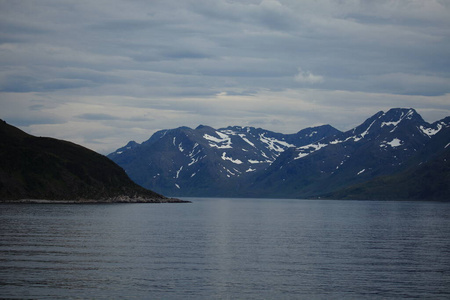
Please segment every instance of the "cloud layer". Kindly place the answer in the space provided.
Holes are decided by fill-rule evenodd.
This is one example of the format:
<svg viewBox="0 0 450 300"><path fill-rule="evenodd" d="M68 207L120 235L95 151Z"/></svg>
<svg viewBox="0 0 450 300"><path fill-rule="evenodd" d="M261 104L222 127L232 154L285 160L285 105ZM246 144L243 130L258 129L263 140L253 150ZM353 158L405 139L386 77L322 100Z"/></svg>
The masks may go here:
<svg viewBox="0 0 450 300"><path fill-rule="evenodd" d="M336 1L256 0L228 1L224 0L150 1L0 1L0 117L34 134L47 135L68 139L104 153L114 150L132 139L142 141L158 129L205 124L217 127L232 125L251 125L288 133L297 131L305 127L328 123L340 129L348 129L379 110L395 107L415 107L429 122L450 114L450 2L436 0L364 1Z"/></svg>

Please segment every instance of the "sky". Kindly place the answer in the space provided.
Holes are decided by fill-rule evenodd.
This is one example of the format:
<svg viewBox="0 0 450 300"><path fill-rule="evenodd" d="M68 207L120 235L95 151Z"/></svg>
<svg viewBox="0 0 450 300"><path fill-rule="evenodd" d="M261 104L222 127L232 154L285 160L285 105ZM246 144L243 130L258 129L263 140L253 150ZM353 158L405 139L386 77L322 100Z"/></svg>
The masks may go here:
<svg viewBox="0 0 450 300"><path fill-rule="evenodd" d="M395 107L414 108L430 123L450 115L450 0L400 0L396 1L318 0L140 0L12 1L0 0L0 118L32 135L53 137L74 142L106 155L133 139L139 143L146 140L156 131L184 126L194 128L201 124L219 128L236 125L259 127L281 133L294 133L307 127L329 124L340 130L349 130L379 111Z"/></svg>

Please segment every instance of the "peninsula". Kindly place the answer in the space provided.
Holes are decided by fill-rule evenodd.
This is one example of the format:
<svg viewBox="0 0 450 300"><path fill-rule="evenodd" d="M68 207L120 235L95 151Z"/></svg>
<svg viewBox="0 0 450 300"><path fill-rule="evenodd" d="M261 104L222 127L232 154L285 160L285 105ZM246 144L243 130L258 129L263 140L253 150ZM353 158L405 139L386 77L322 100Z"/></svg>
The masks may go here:
<svg viewBox="0 0 450 300"><path fill-rule="evenodd" d="M123 169L106 157L79 145L66 141L45 137L38 137L28 134L0 119L0 203L177 203L190 202L174 198L170 198L139 186L131 180Z"/></svg>

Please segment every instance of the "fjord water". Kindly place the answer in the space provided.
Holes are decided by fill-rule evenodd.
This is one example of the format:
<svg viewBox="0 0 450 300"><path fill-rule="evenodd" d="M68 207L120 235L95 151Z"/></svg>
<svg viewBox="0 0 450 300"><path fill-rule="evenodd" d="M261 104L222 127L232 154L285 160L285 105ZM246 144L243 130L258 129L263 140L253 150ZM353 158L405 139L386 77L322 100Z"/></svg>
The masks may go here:
<svg viewBox="0 0 450 300"><path fill-rule="evenodd" d="M330 201L263 199L190 199L193 204L122 204L84 205L6 204L0 205L0 298L50 298L204 299L227 298L282 299L417 298L450 299L450 203L424 202Z"/></svg>

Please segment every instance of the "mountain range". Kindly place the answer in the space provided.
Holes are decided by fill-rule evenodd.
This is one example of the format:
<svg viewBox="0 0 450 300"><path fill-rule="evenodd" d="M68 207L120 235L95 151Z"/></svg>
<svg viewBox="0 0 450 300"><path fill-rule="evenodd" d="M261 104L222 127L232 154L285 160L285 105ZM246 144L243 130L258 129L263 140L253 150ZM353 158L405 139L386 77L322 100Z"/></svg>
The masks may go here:
<svg viewBox="0 0 450 300"><path fill-rule="evenodd" d="M258 128L233 126L219 129L201 125L194 129L186 127L158 131L141 144L132 141L107 156L125 170L130 178L140 185L160 193L175 196L254 197L293 198L394 199L427 199L450 200L449 154L450 148L450 117L428 124L414 109L394 108L386 112L380 111L355 128L342 132L329 125L307 128L293 134L282 134Z"/></svg>
<svg viewBox="0 0 450 300"><path fill-rule="evenodd" d="M108 203L113 202L185 202L178 199L171 199L137 185L127 175L124 170L106 157L86 148L67 141L44 137L36 137L28 134L15 127L8 124L0 119L0 202L63 202L68 203L104 202Z"/></svg>

